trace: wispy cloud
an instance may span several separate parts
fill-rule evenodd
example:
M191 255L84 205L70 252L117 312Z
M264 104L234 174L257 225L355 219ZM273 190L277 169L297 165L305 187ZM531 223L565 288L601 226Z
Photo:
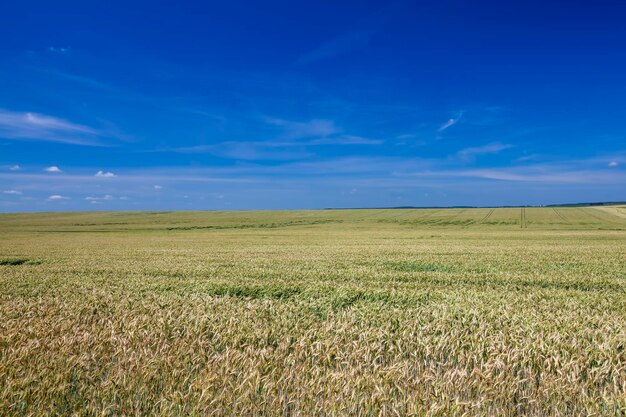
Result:
M615 167L619 166L619 162L615 161L611 161L608 163L608 167Z
M15 195L22 195L22 192L17 190L6 190L2 192L4 193L2 194Z
M281 137L287 139L295 139L313 137L326 137L340 132L341 130L335 125L334 121L326 119L314 119L305 122L293 121L276 118L264 118L265 122L270 125L277 126L283 130Z
M50 166L45 168L44 167L44 171L52 173L59 173L64 172L57 166Z
M70 73L63 72L51 69L45 69L46 73L60 78L66 80L79 84L84 87L88 87L112 92L117 93L122 93L122 91L110 85L95 79L87 77L81 75L77 75Z
M275 142L269 141L265 142L235 141L230 141L212 145L201 145L160 150L157 152L169 152L199 154L205 153L214 155L222 158L251 161L260 160L285 161L306 158L314 155L304 150L291 148L292 144L287 142Z
M403 134L396 136L396 139L403 140L416 138L415 137L418 135L414 134Z
M8 139L49 141L54 142L72 144L94 146L99 146L97 139L101 134L99 131L87 126L71 122L67 120L51 116L30 112L14 112L0 109L0 137Z
M399 12L400 2L392 2L387 5L374 11L374 13L358 22L344 33L328 40L319 46L300 56L294 63L295 66L306 65L336 57L357 49L367 46L372 38L382 29L386 21L393 15Z
M309 148L323 146L339 146L378 145L383 144L384 140L343 133L343 129L337 126L334 121L327 119L314 119L307 121L295 121L278 118L264 117L263 122L267 125L277 128L275 139L254 141L228 141L212 144L159 149L154 152L201 153L208 153L224 158L252 161L268 160L277 161L299 160L309 158L315 155Z
M52 201L67 200L71 198L65 196L59 195L50 195L48 198L48 200Z
M110 172L105 172L101 170L100 170L93 176L98 177L105 178L109 178L116 177L116 175L114 173Z
M448 169L421 171L410 173L395 173L399 176L409 176L425 178L472 178L502 181L553 184L618 184L626 181L626 176L618 171L588 167L575 161L561 163L528 165L530 166L497 167L470 169Z
M379 139L373 139L360 136L350 135L339 135L337 136L324 138L311 141L305 144L308 145L378 145L384 143L384 141Z
M266 160L283 161L305 159L312 157L316 154L306 149L310 147L327 146L379 145L385 142L383 140L367 138L353 135L338 135L329 137L315 139L303 140L235 141L224 142L213 145L200 145L159 150L163 152L192 153L207 153L226 158L244 160Z
M295 61L294 65L299 66L309 64L341 55L353 49L365 47L376 32L374 28L367 30L361 30L348 33L330 40L324 43L320 46L302 55Z
M290 143L286 143L267 141L269 142L225 142L215 146L210 146L210 152L215 155L222 157L241 160L268 160L281 161L307 158L313 156L313 154L303 149L293 148Z
M467 159L472 158L479 155L490 154L494 154L498 153L502 151L514 147L510 144L505 144L497 142L485 145L476 147L469 147L461 150L457 154L460 158Z
M107 194L102 197L98 197L92 196L85 197L85 200L92 202L107 201L115 200L114 199L113 195Z
M438 131L441 132L447 129L457 123L457 119L451 118L450 118L443 124L438 128Z
M455 176L460 177L472 177L504 181L525 182L556 183L584 184L587 183L601 183L615 180L614 176L607 173L587 170L581 170L561 169L558 167L516 167L512 168L500 168L468 170L465 171L461 170L451 173Z
M71 48L69 47L55 47L51 46L47 48L47 51L54 54L68 54L71 50Z
M160 190L164 188L160 185L155 185L152 187L156 190Z
M376 145L384 142L378 139L372 139L357 135L347 134L332 120L326 119L314 119L307 121L295 121L276 118L265 118L264 120L268 125L279 127L281 131L276 141L255 142L258 144L266 144L262 146L278 146L278 147L291 146L341 145Z
M446 130L455 125L461 120L463 113L458 113L460 114L456 117L452 118L449 119L438 128L438 132L442 132Z
M17 171L21 169L20 165L15 164L17 165L12 165L7 168L11 171Z
M540 154L535 154L524 155L517 158L516 157L515 161L518 162L537 161L542 159L544 157Z

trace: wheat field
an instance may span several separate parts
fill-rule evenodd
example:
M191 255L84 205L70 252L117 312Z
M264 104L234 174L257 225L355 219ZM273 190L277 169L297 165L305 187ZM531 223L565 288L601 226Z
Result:
M105 212L0 214L0 416L622 416L626 415L626 206L553 208L324 210L310 211Z

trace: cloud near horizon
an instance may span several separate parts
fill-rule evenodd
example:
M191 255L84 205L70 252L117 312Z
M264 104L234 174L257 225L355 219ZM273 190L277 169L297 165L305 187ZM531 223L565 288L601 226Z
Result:
M501 190L503 197L513 184L528 184L549 191L546 196L533 199L521 196L516 200L507 200L506 204L540 204L565 202L566 198L560 193L569 187L587 190L595 201L606 200L599 185L617 186L626 183L626 170L607 166L606 158L484 168L466 167L459 161L449 158L438 160L403 157L346 157L281 163L276 165L246 164L235 167L188 168L139 170L124 170L124 174L115 184L104 182L98 184L100 195L86 194L93 190L94 177L78 173L72 175L54 176L0 173L0 181L10 178L15 187L29 187L29 209L45 208L44 201L66 201L63 206L73 209L86 208L88 204L109 203L112 209L125 208L146 209L159 207L166 209L191 207L228 209L237 207L247 201L256 201L261 204L256 208L314 208L350 206L387 206L397 204L389 196L400 195L406 205L456 205L470 202L449 196L485 188ZM325 190L307 197L310 204L303 207L296 201L293 206L273 205L273 197L285 192L303 199L310 190ZM148 193L148 189L158 191L168 188L168 198L164 201L161 192ZM50 179L33 188L33 181L40 177ZM0 198L0 206L13 204L7 192L4 204ZM121 189L129 196L122 198L112 197ZM45 197L51 188L60 192ZM350 193L351 189L358 189L359 193ZM215 200L216 194L225 197Z
M89 196L85 197L85 200L88 201L92 202L109 201L114 200L114 198L112 195L108 194L107 194L102 197Z

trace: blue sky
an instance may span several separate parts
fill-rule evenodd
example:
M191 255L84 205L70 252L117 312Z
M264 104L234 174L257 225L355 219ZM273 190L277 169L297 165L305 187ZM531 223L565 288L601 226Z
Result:
M133 2L97 1L65 2L1 2L0 7L0 211L144 209L278 209L342 207L545 204L563 202L626 200L626 24L626 4L622 1L443 1L408 2L326 1Z

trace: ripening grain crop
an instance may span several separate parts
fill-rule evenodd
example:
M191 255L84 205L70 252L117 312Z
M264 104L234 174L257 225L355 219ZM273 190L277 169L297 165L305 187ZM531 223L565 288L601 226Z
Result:
M0 215L0 416L348 416L623 416L626 412L626 207L585 208L297 211L273 212L142 212L15 214Z

